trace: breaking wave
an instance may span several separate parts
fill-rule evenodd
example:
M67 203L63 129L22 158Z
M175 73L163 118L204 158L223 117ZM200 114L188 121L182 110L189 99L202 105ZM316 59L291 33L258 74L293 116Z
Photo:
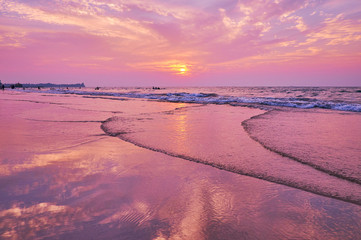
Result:
M60 89L54 89L50 90L42 91L43 92L55 94L71 94L91 96L101 96L135 98L149 99L162 101L207 104L227 104L231 105L244 104L252 105L288 107L305 109L318 108L354 112L361 112L361 104L352 102L334 101L328 101L314 98L298 97L251 97L233 96L221 95L214 93L189 93L185 92L153 93L143 93L134 91L128 92L87 91Z

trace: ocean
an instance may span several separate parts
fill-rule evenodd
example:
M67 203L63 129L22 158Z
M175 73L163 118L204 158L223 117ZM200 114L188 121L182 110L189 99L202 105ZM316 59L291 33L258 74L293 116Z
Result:
M103 88L96 90L89 88L76 90L60 89L52 89L45 91L49 93L64 94L91 95L94 96L107 96L122 97L151 99L163 101L192 103L209 104L228 104L234 106L240 105L241 106L257 107L268 106L277 106L299 108L306 109L317 108L356 112L361 112L361 87L207 87L194 87L192 88L164 88L158 89L150 88Z
M56 163L61 172L69 173L73 167L82 169L82 173L69 178L59 177L62 187L60 192L54 190L57 181L43 185L43 190L28 187L26 197L34 200L28 202L23 199L15 208L27 209L44 203L33 196L43 191L47 198L45 203L65 207L81 207L76 211L87 211L94 208L99 209L87 220L70 220L77 224L91 221L104 224L116 235L118 229L134 229L124 235L126 239L168 239L233 239L265 239L295 238L308 239L353 239L360 234L361 222L361 87L193 87L189 88L133 88L31 89L7 90L1 96L0 100L20 105L14 117L4 117L7 111L16 111L3 107L3 120L10 126L16 120L29 127L22 131L32 140L18 137L13 140L8 150L2 150L3 157L1 181L6 182L24 169L38 169ZM14 209L14 195L22 187L6 185L0 219ZM61 236L73 236L74 230L64 229ZM297 224L304 227L304 232L295 233ZM58 194L63 190L62 198L51 197L54 191ZM102 197L104 187L118 194L108 192ZM9 136L14 131L2 125ZM106 207L101 203L105 200L111 204ZM104 213L104 208L117 213ZM34 107L24 107L20 104L28 104ZM76 204L89 201L93 207L88 204ZM278 224L265 222L265 218ZM83 148L80 155L76 148ZM143 230L145 235L137 236ZM19 146L17 139L24 144ZM28 176L31 183L34 177Z

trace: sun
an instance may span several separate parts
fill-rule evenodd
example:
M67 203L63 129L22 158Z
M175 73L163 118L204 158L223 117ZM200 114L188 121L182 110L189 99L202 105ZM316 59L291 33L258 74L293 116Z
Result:
M180 66L178 69L178 73L176 74L182 75L186 75L187 74L189 70L188 70L187 66Z
M189 65L183 64L174 64L169 66L170 71L177 75L181 75L185 76L190 74L190 72Z

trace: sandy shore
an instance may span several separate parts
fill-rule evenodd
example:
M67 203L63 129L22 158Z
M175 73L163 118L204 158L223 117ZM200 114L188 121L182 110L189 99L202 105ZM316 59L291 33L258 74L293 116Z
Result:
M0 233L1 239L208 239L357 239L361 234L361 206L317 195L289 187L219 169L146 149L108 135L100 128L104 121L111 118L127 118L133 121L124 125L129 132L133 126L149 126L141 131L132 133L133 139L155 138L146 131L157 131L155 142L164 145L173 142L145 122L153 118L154 113L169 112L169 116L182 118L182 114L170 113L180 107L189 107L189 104L169 103L134 99L88 98L83 96L24 93L6 91L0 93ZM178 127L180 143L187 144L185 133L197 133L192 128L201 129L199 118L195 118L190 124ZM240 108L240 113L247 117L261 113L261 110ZM175 128L166 116L159 124L166 129ZM202 146L197 149L189 149L189 155L201 150ZM196 111L187 117L199 116ZM213 122L215 126L223 123Z

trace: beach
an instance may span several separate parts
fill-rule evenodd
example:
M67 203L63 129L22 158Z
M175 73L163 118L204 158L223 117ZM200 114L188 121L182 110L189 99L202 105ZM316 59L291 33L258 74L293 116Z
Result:
M311 96L290 97L285 102L285 93L267 90L233 89L220 89L184 89L158 90L147 89L63 90L5 90L0 93L0 239L9 239L358 239L361 235L361 142L360 105L353 96L358 96L360 89L351 89L354 95L332 95L333 102L320 94L317 102ZM315 90L304 90L304 94L314 94ZM334 89L325 89L326 93L333 93ZM230 90L242 93L242 98ZM255 90L260 96L253 97Z

